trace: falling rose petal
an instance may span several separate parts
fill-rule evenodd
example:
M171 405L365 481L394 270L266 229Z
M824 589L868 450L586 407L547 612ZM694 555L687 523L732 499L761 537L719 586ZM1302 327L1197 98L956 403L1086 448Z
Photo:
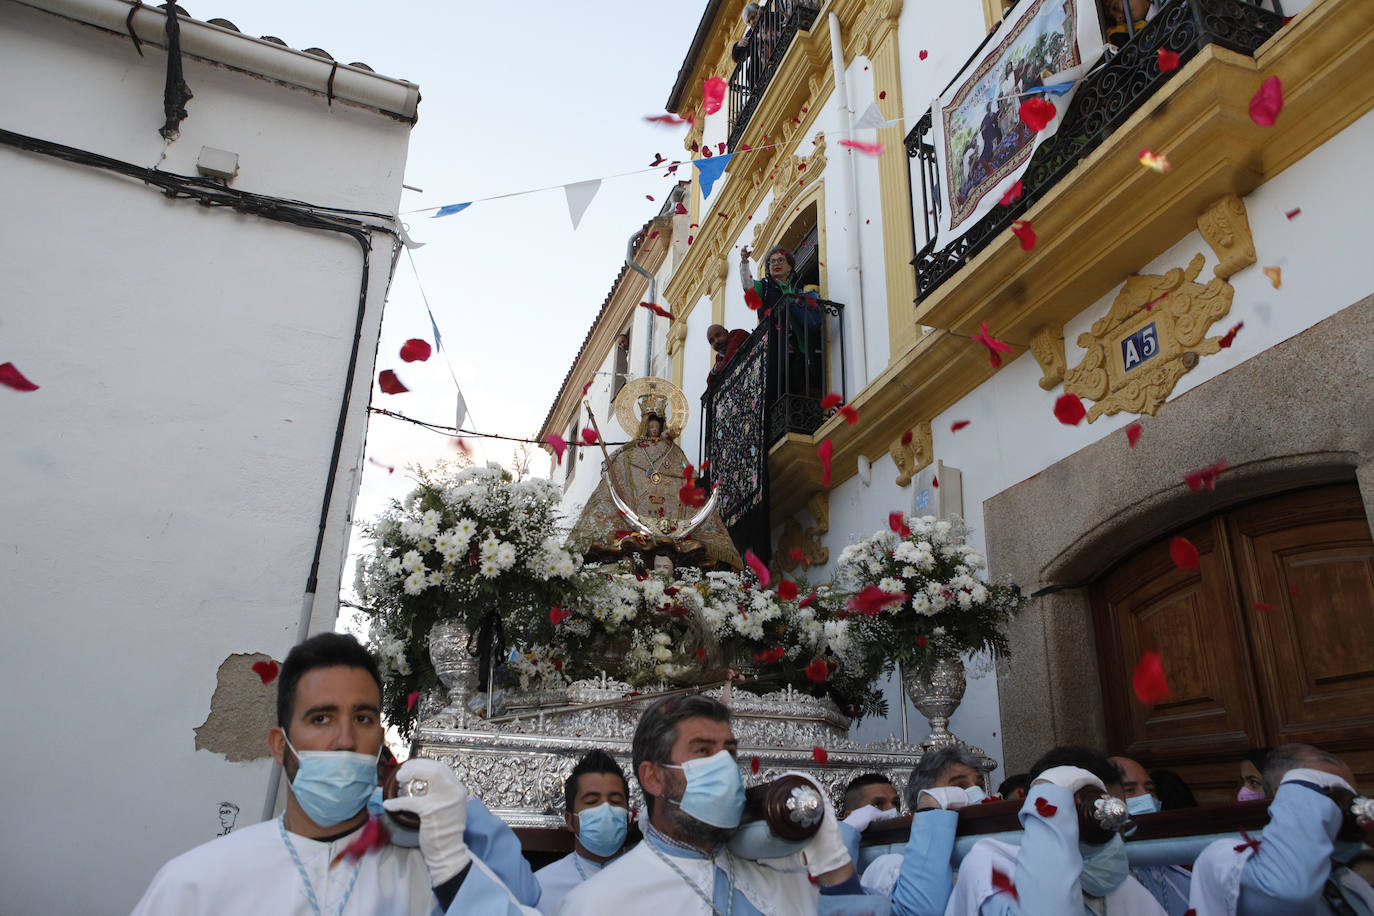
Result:
M751 773L755 775L759 773L761 764L760 759L756 754L751 757L750 765Z
M599 440L599 436L594 429L588 427L581 430L581 442L585 445L595 445Z
M1134 670L1132 681L1134 692L1142 704L1152 706L1161 701L1169 698L1170 694L1162 666L1162 657L1158 651L1146 650L1142 654Z
M758 292L751 288L745 292L745 302L748 308L754 311L759 310L762 306L762 301Z
M923 49L918 52L918 59L923 60L927 59L928 55L928 50Z
M996 893L1007 893L1014 899L1020 899L1017 890L1009 875L1001 871L993 864L992 869L991 883Z
M912 531L906 521L905 513L899 511L889 512L888 522L890 530L903 538L909 537Z
M707 495L705 489L694 485L690 480L679 489L679 498L682 503L692 508L701 508L707 503Z
M879 92L879 97L878 95L879 100L885 100L886 96L885 90Z
M722 155L725 154L727 148L726 143L722 142L718 142L717 146L718 148L718 153Z
M715 155L710 148L709 145L702 145L701 152L704 158L711 158Z
M950 428L952 433L960 430L970 425L971 421L965 420L961 420L953 422Z
M1291 221L1301 214L1301 208L1295 208L1290 210L1285 213L1286 218Z
M1179 57L1176 52L1163 48L1158 50L1157 58L1159 71L1162 73L1167 73L1177 69L1179 62Z
M419 699L420 695L420 691L413 691L407 695L406 702L406 707L408 711L412 710L415 706Z
M1085 418L1087 412L1081 400L1075 393L1065 393L1058 397L1054 406L1054 413L1058 421L1066 425L1076 426Z
M833 456L833 444L831 440L827 439L817 447L817 453L822 465L823 470L822 479L822 486L828 488L830 485L832 460Z
M391 465L388 465L370 456L368 458L369 463L384 469L390 474L394 473L395 467Z
M1254 609L1260 611L1278 611L1280 607L1261 601L1257 601L1253 603Z
M671 312L652 302L641 302L640 306L646 308L654 314L668 319L673 321L673 316Z
M745 560L749 568L753 571L761 586L765 588L769 585L771 578L769 571L756 554L750 549L746 549Z
M567 443L562 437L556 434L550 434L543 439L554 452L556 456L558 465L561 465L561 461L567 448Z
M259 676L263 684L271 683L278 676L279 670L279 664L274 660L260 660L251 664L251 669Z
M1276 266L1268 266L1261 269L1268 278L1275 289L1280 289L1282 280L1281 275L1281 268Z
M1004 193L1000 200L1001 206L1008 206L1022 196L1023 190L1023 180L1019 179Z
M367 822L356 838L331 860L330 869L345 860L352 861L359 859L371 851L385 848L390 840L390 831L380 817L372 816Z
M789 550L789 559L795 564L800 564L807 565L807 560L804 551L798 547L794 547Z
M584 384L582 391L582 396L585 397L593 384L595 380L594 376Z
M398 378L393 370L387 369L380 372L378 378L379 387L382 392L389 395L399 394L410 391Z
M651 167L656 167L663 163L663 162L667 161L661 154L655 153L655 157L653 161L648 165Z
M813 682L819 684L824 684L828 677L829 672L824 660L820 658L816 658L812 662L808 664L804 670L806 677Z
M1209 491L1215 490L1217 477L1227 466L1227 462L1223 459L1211 465L1186 474L1184 479L1189 488L1195 492L1199 492L1205 489Z
M821 402L821 408L827 411L839 406L843 400L842 396L836 392L831 392L824 397Z
M675 204L674 215L683 215L687 214L688 210L680 201Z
M656 199L651 195L648 195L646 194L645 196L647 200L648 200L652 202Z
M917 645L922 648L928 647L930 641L924 636L922 635L917 637Z
M1187 539L1181 536L1175 536L1170 543L1170 556L1177 568L1184 570L1190 570L1199 568L1199 553L1197 548Z
M815 589L810 593L798 603L798 608L806 608L811 606L819 597L818 590Z
M1058 807L1050 803L1043 797L1038 797L1035 801L1035 808L1038 814L1047 818L1053 817L1057 813Z
M702 110L704 114L711 115L720 110L727 88L727 83L725 79L719 76L713 76L703 81L703 99Z
M910 446L914 436L913 430L908 429L903 434L900 441L903 446Z
M904 592L890 593L874 585L869 585L858 593L850 597L846 603L846 607L850 610L865 616L874 617L891 605L905 603L910 596Z
M1223 349L1230 348L1234 341L1235 336L1244 326L1244 322L1239 322L1226 332L1217 342L1219 348Z
M783 580L779 583L778 590L778 594L781 599L787 601L793 600L797 597L798 591L798 587L795 582L787 580Z
M675 126L687 123L687 121L671 114L664 114L653 116L645 116L644 121L652 123L656 123L669 126Z
M813 760L818 764L822 766L826 765L828 761L828 752L823 748L819 746L814 746L812 752Z
M932 480L931 484L932 488L939 488L939 483L937 476L932 476Z
M556 607L552 607L549 612L549 620L554 627L572 615L572 611Z
M1161 173L1169 172L1171 168L1171 164L1167 158L1161 154L1156 154L1147 148L1141 150L1138 157L1141 165Z
M858 420L858 410L851 405L846 404L839 407L839 412L844 418L849 425L854 425Z
M1017 237L1023 251L1029 251L1033 249L1037 241L1037 236L1033 229L1031 220L1015 220L1012 225L1011 230Z
M883 152L885 146L881 143L869 143L853 140L841 140L838 145L851 148L866 155L877 156Z
M12 389L22 392L30 392L38 390L39 386L33 383L22 374L12 362L0 363L0 383Z
M1135 448L1142 434L1143 430L1142 424L1137 421L1130 424L1126 427L1126 434L1130 448Z
M1281 80L1276 75L1265 79L1250 101L1249 108L1250 117L1255 124L1264 127L1272 127L1283 108L1283 96Z
M406 362L425 361L431 356L432 350L431 345L423 339L413 338L407 340L400 349L400 358Z
M1032 131L1037 132L1044 130L1050 121L1055 117L1057 110L1053 103L1038 95L1034 95L1023 101L1019 108L1019 117Z

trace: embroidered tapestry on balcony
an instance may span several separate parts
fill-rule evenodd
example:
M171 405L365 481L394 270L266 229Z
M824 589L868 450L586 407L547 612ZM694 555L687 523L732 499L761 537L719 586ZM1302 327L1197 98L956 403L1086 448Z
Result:
M940 178L941 210L936 248L942 248L959 237L994 207L1023 173L1038 145L1055 132L1073 93L1042 95L1053 102L1058 112L1042 131L1032 131L1022 120L1018 109L1034 88L1058 86L1075 80L1102 54L1103 42L1098 10L1095 0L1033 0L1018 5L932 107L932 135Z
M720 383L712 404L711 440L708 444L708 453L720 490L720 514L733 535L737 535L742 521L748 523L757 512L767 513L766 491L765 390L766 359L768 348L763 340L758 340L749 353L737 360Z

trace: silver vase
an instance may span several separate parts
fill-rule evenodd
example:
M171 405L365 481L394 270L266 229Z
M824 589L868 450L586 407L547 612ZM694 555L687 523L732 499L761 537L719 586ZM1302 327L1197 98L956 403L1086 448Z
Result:
M440 621L432 626L429 633L429 653L436 672L445 690L447 708L458 712L461 718L466 718L469 711L469 701L478 691L479 661L467 652L469 630L458 620L449 619Z
M959 706L966 689L966 681L963 663L959 657L942 657L931 663L910 669L903 667L902 674L903 689L914 705L929 721L932 733L921 743L927 747L960 742L948 729L949 718Z

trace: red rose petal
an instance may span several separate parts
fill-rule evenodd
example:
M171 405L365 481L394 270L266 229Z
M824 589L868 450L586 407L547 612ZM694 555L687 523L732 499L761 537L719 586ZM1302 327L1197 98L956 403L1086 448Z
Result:
M1018 113L1021 120L1033 131L1038 132L1045 129L1049 122L1055 117L1057 110L1053 103L1038 95L1033 95L1020 104Z
M1035 801L1035 808L1038 814L1045 818L1053 817L1057 812L1058 808L1042 797L1038 797Z
M1004 194L999 201L1002 206L1008 206L1022 196L1023 190L1023 181L1019 178Z
M1017 220L1013 222L1011 229L1012 233L1017 236L1022 250L1029 251L1034 248L1038 238L1034 231L1030 220Z
M996 892L1000 893L1004 892L1009 894L1014 899L1019 899L1016 888L1009 875L1001 871L993 864L991 883Z
M390 830L382 821L380 817L374 816L367 821L359 835L331 860L330 869L345 860L357 860L369 852L384 848L390 842Z
M680 202L675 204L674 215L686 215L688 212L687 208Z
M846 404L839 407L839 412L844 418L849 425L854 425L858 419L858 410L851 405Z
M703 81L703 102L702 109L703 113L708 115L716 113L720 110L727 88L727 81L719 76L713 76Z
M561 465L561 461L567 447L566 441L560 436L556 434L549 434L544 440L554 452L556 456L558 465Z
M0 363L0 384L21 392L29 392L38 390L39 386L33 383L22 374L12 362Z
M1160 73L1167 73L1176 69L1179 64L1179 57L1177 53L1164 48L1159 48L1157 56L1158 66Z
M932 488L939 488L939 483L937 476L932 476L932 482L931 484Z
M1185 475L1185 482L1193 492L1199 492L1205 489L1210 491L1215 489L1217 477L1227 466L1227 462L1223 459L1211 465Z
M823 748L819 746L813 747L812 756L816 763L823 766L827 764L828 760L828 752Z
M899 511L889 512L889 529L901 537L905 538L910 536L911 530L905 520L905 514Z
M798 608L806 608L811 606L818 598L818 590L812 589L814 590L798 603Z
M829 672L824 660L820 658L816 658L810 663L806 667L804 672L808 679L818 684L822 684L827 680Z
M766 588L772 579L767 568L755 553L750 549L746 549L745 558L746 564L754 573L762 587Z
M1244 322L1238 322L1224 335L1218 339L1218 344L1219 348L1224 349L1231 347L1233 343L1235 336L1244 326Z
M671 114L661 114L663 115L645 116L644 120L647 122L661 124L669 126L674 126L688 123L687 121ZM659 164L655 161L654 165Z
M853 140L841 140L838 145L848 147L867 155L876 156L881 154L885 146L881 143L869 143Z
M641 302L639 306L646 308L658 316L673 320L673 315L669 311L654 303L648 302Z
M879 100L885 100L886 96L885 90L879 92L879 97L878 95Z
M923 60L927 59L928 55L928 50L923 49L918 52L918 59Z
M413 709L418 701L420 695L420 691L413 691L407 695L406 702L406 707L408 711Z
M1143 652L1133 674L1132 685L1137 698L1145 705L1152 706L1158 702L1169 698L1170 694L1162 666L1162 658L1159 652L1151 650Z
M828 488L830 484L833 453L833 444L831 440L827 439L817 447L817 453L822 465L823 470L822 481L822 486Z
M706 503L708 498L705 489L695 486L690 480L679 489L679 498L682 503L693 508L702 508Z
M1187 539L1181 536L1175 536L1170 543L1170 555L1173 562L1179 569L1186 570L1196 569L1199 567L1200 555L1198 549Z
M801 548L797 547L792 547L789 551L789 558L794 563L806 565L807 561L805 554Z
M274 660L260 660L252 664L251 669L260 677L263 684L267 684L275 680L279 672L279 664Z
M1282 278L1282 272L1280 267L1274 266L1267 266L1262 268L1262 271L1272 284L1273 288L1277 289L1281 288Z
M909 429L902 434L901 443L904 446L909 446L913 439L913 431Z
M551 624L555 626L572 615L572 611L556 607L552 607L549 612L549 619Z
M594 429L587 427L582 430L580 436L582 444L587 445L595 445L599 440L599 436Z
M431 356L432 350L431 345L423 339L413 338L406 341L401 348L399 354L401 359L406 362L425 361Z
M585 397L595 380L595 377L593 377L585 384L582 390L582 396Z
M795 599L798 593L798 587L796 583L788 580L783 580L779 583L778 590L778 595L783 600L789 601Z
M1276 611L1280 609L1279 607L1262 601L1257 601L1253 603L1254 609L1261 611Z
M757 755L751 756L750 767L752 774L757 774L760 770L760 760Z
M1054 413L1057 419L1065 425L1076 426L1085 418L1087 412L1080 398L1076 394L1066 393L1058 397L1054 406Z
M1264 127L1272 127L1283 108L1283 96L1281 80L1276 75L1265 79L1250 101L1249 108L1250 117L1255 124Z
M1285 213L1286 218L1291 221L1301 214L1301 208L1295 208L1290 210Z
M875 617L890 605L905 603L910 596L904 592L890 593L874 585L870 585L848 599L846 603L848 609L864 616Z
M389 474L394 473L395 467L391 465L388 465L378 460L373 457L369 456L367 460L372 464L388 471Z
M950 428L952 433L960 430L970 425L971 421L965 420L960 420L952 423Z
M821 402L821 406L823 410L829 410L838 406L844 400L840 394L832 392L826 395Z
M1128 440L1128 444L1130 448L1134 448L1138 442L1143 431L1142 425L1138 421L1130 423L1126 428L1126 433Z
M398 378L393 370L387 369L380 372L378 378L378 384L381 391L386 394L391 395L407 392L409 390Z

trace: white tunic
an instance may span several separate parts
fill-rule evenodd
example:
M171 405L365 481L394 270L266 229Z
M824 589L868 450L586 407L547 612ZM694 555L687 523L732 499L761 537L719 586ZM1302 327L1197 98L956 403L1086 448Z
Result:
M535 877L541 888L538 909L545 916L551 916L564 897L573 889L602 870L602 865L580 856L574 852L535 872Z
M301 875L281 835L278 818L221 836L169 861L161 868L133 912L135 916L190 916L194 914L313 916L315 912ZM414 916L440 911L420 849L391 845L369 852L356 862L342 861L331 869L329 864L356 836L362 828L328 844L288 833L313 890L321 913L361 914L384 916ZM487 865L475 858L448 912L500 916L538 913L518 904Z

